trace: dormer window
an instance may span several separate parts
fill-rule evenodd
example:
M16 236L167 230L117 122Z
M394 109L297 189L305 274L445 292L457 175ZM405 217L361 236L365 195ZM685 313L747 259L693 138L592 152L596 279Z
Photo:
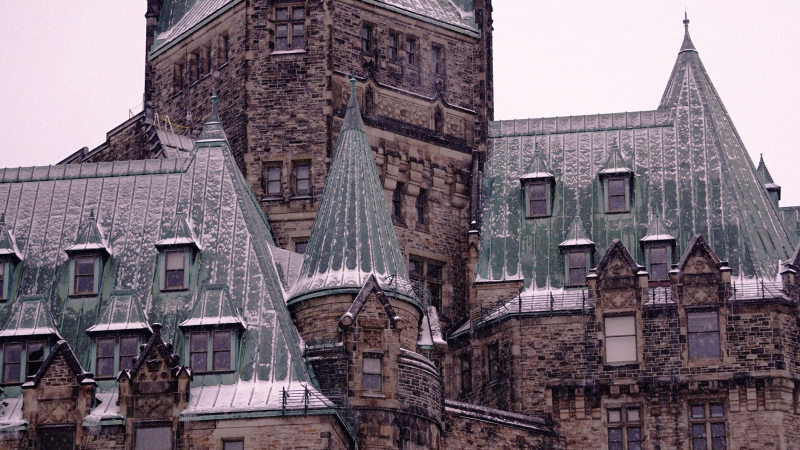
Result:
M131 369L133 358L138 357L138 351L141 341L139 336L109 336L96 339L96 354L94 371L97 378L111 377L115 376L121 370Z
M164 252L164 290L177 290L184 289L187 287L186 278L186 266L187 252L184 250L169 250Z
M567 286L575 287L587 285L586 278L588 274L588 269L590 265L590 252L587 250L577 250L573 251L565 252L565 258L567 270Z
M94 255L79 255L74 258L73 264L74 268L74 284L73 295L89 295L97 293L95 278L96 273L97 257Z
M615 140L610 151L610 155L605 167L598 174L602 183L604 192L605 210L606 213L624 213L630 211L631 197L631 183L634 174L632 170L628 168L617 145Z
M534 155L534 159L531 165L533 171L524 175L519 179L523 190L525 214L527 218L537 218L548 217L552 215L552 203L554 188L555 177L547 169L544 159L537 150Z
M660 246L655 246L647 248L647 255L648 271L650 275L650 279L654 281L664 281L669 279L668 275L670 256L670 249L665 245Z
M6 268L7 264L4 260L0 260L0 300L6 300L8 297L6 278Z
M669 282L669 272L673 259L673 253L675 245L675 238L669 234L667 229L662 220L660 214L653 214L649 221L647 234L640 241L644 253L651 282Z
M561 250L564 258L564 278L566 287L582 287L587 285L587 280L588 270L592 267L593 251L595 245L593 241L589 240L579 217L576 217L567 232L567 239L558 245Z
M233 370L232 348L232 330L218 330L216 331L201 331L189 333L189 359L191 368L198 372L211 372L228 371Z
M20 383L24 381L27 376L31 376L36 374L41 366L45 358L45 341L32 341L25 343L16 342L14 343L6 343L3 347L3 376L2 380L4 384L13 383Z
M607 190L607 212L612 213L629 211L629 207L627 190L627 178L610 178L606 180Z

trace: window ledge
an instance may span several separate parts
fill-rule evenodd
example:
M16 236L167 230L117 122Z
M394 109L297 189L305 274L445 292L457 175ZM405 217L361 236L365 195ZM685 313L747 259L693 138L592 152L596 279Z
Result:
M603 367L603 371L624 370L636 370L640 368L640 364L637 362L621 362L619 363L605 363Z
M261 198L261 201L264 202L283 201L283 197L281 196L266 196Z
M368 393L364 392L361 396L363 398L383 399L387 399L385 395L381 393Z
M307 53L306 49L297 49L295 50L282 50L274 51L269 55L284 55L299 54L303 54Z
M160 292L164 293L179 292L184 292L189 291L189 288L184 287L182 288L168 288L160 289Z
M81 293L79 294L71 294L70 293L69 298L87 298L96 297L100 294L96 293Z
M289 198L291 200L311 200L312 198L312 196L311 195L307 195L303 194L305 195L296 195Z
M193 369L193 375L218 375L231 374L237 372L234 370L223 370L213 371L215 370L207 371L198 371Z
M547 214L545 215L531 215L526 217L526 219L537 219L548 218L552 216L553 215Z

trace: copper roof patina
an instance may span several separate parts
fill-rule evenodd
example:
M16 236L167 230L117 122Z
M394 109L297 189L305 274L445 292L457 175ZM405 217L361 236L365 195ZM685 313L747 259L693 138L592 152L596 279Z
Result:
M326 184L308 244L302 269L290 296L290 303L318 296L339 293L358 293L373 274L384 293L417 304L387 206L373 154L364 127L356 99L353 79L350 99L327 177Z
M701 233L717 254L729 261L734 276L743 278L776 277L778 264L792 255L793 245L762 182L765 172L756 170L689 37L688 22L684 40L659 108L653 111L491 122L487 161L481 182L481 232L475 282L523 281L525 291L562 289L564 285L564 259L558 246L573 239L571 225L576 214L586 231L585 239L594 241L599 249L606 249L613 239L619 239L638 262L646 261L639 240L670 237L676 240L676 254L682 254L692 237ZM551 217L526 219L519 180L527 173L538 171L537 154L541 156L555 179ZM604 188L600 174L611 169L631 173L629 211L611 214L605 212ZM664 213L652 224L653 213Z

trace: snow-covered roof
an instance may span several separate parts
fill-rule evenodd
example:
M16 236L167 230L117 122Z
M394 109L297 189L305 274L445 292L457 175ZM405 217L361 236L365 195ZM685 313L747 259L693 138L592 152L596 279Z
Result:
M150 331L151 329L146 317L142 309L142 305L138 299L136 290L130 289L125 290L118 290L111 293L109 301L104 307L97 322L85 331L88 333L115 332L124 330L135 331Z
M55 336L60 339L59 331L56 329L47 300L43 295L28 295L26 296L20 296L15 302L9 318L5 323L0 334L0 338L38 336Z

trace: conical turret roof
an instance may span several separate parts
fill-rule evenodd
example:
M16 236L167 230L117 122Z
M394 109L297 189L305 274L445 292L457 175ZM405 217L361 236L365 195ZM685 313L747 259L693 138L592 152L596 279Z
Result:
M417 303L408 276L406 267L391 220L380 179L355 96L355 83L352 79L352 90L346 113L331 164L322 198L307 248L301 273L292 291L290 303L313 297L341 293L358 293L372 274L386 294Z
M793 250L790 238L775 210L760 177L689 36L687 19L684 40L660 104L659 110L671 110L674 119L677 171L681 174L681 192L677 204L678 210L672 219L682 238L692 233L707 236L712 247L730 261L733 267L740 267L742 276L773 276L780 260L787 259ZM708 201L704 192L713 193L714 203Z

